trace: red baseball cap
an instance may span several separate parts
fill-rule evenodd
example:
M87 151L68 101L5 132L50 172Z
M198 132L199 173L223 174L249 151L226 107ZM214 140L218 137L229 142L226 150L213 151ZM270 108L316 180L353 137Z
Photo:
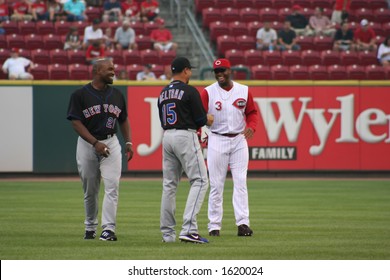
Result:
M293 5L292 8L294 10L300 10L303 8L301 6L296 4L297 5Z
M12 47L11 52L14 52L19 53L19 48L13 48Z
M229 60L228 59L220 58L222 59L218 59L214 61L213 65L213 69L222 68L231 68L231 65Z

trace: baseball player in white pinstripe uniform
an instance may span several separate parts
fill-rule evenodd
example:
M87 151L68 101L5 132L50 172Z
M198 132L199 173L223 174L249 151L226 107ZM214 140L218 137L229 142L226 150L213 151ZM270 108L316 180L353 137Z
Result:
M228 167L230 167L233 179L233 204L236 223L238 230L238 236L251 236L254 232L250 229L247 184L247 173L249 158L247 140L253 137L258 120L258 113L254 103L252 95L249 91L247 86L238 83L231 80L231 66L229 60L225 59L216 59L213 64L216 82L204 89L201 95L203 105L208 113L214 115L214 122L209 128L207 160L208 164L210 184L210 189L208 209L208 215L209 221L208 228L210 236L219 236L222 225L223 209L223 193Z

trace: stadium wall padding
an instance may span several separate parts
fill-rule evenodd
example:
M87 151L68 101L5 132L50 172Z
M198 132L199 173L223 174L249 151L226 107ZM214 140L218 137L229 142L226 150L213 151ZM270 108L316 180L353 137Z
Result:
M278 82L264 81L241 81L247 84L255 94L257 107L264 98L296 98L292 102L297 117L303 105L300 98L313 97L308 109L325 109L323 121L330 122L333 108L345 103L349 97L353 98L357 117L369 109L372 120L366 120L375 138L381 141L363 140L357 136L358 125L354 128L352 140L358 139L357 143L339 144L341 124L337 124L337 134L332 130L329 137L335 141L325 147L326 155L321 158L302 153L302 147L309 151L311 146L300 142L311 141L316 142L315 128L304 130L305 135L298 137L297 143L292 143L283 129L278 143L271 143L262 119L256 133L256 139L249 141L251 157L250 170L275 171L281 170L298 171L331 170L345 171L356 170L390 170L390 161L387 160L390 153L390 81L335 81L331 82L297 81ZM0 81L0 93L2 104L0 130L0 173L14 172L53 173L77 173L75 155L77 136L66 116L70 94L88 81ZM122 91L127 99L130 122L132 127L135 154L134 159L128 164L123 156L123 171L161 171L161 146L159 142L161 133L153 106L157 100L160 90L166 83L158 82L145 83L139 82L116 82L115 86ZM215 81L194 81L190 82L200 90ZM296 146L295 155L289 160L280 157L286 156L286 148ZM152 146L155 140L153 151L142 156L140 146L146 150ZM260 159L260 152L268 157L277 155L277 158ZM318 110L313 113L312 119L317 118L320 114ZM277 147L273 150L260 150L265 147ZM327 163L334 162L334 169ZM308 115L302 125L309 121ZM152 134L158 138L152 141ZM119 138L123 145L123 140L121 136ZM370 100L370 96L377 96Z

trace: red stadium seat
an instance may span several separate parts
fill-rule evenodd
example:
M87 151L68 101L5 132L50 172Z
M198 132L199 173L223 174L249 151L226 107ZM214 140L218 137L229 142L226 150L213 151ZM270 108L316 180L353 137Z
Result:
M211 7L214 7L215 3L215 1L213 0L195 0L195 6L197 15L198 14L202 13L203 9Z
M272 8L263 8L259 10L260 20L261 21L263 22L268 21L268 22L279 21L279 17L278 12L276 9Z
M288 66L286 66L278 64L279 65L275 65L271 66L271 71L273 80L287 80L291 79L290 70Z
M256 65L251 67L252 79L259 80L270 80L271 78L271 74L270 67L265 65Z
M322 61L320 54L320 52L313 50L309 49L311 50L305 50L301 52L302 60L302 64L307 66L318 65L316 64L320 65Z
M282 8L278 10L279 20L280 22L284 22L286 19L286 17L292 13L292 11L291 7L284 7L286 8Z
M69 80L69 76L68 67L67 65L55 64L51 64L53 65L49 65L48 68L50 80Z
M90 78L90 73L88 65L82 64L71 64L67 66L69 67L68 68L70 80L89 80Z
M378 9L382 8L386 9L388 8L388 4L386 0L367 0L368 4L368 7L371 9Z
M253 7L255 7L259 9L269 7L267 8L272 8L273 6L273 0L253 0ZM238 1L240 0L236 0Z
M43 64L36 63L34 60L35 65L34 66L30 71L34 78L34 80L48 80L50 79L49 75L48 66L49 65Z
M141 50L148 49L152 49L153 45L152 41L150 37L151 36L141 35L137 35L136 38L136 42L138 46L138 49Z
M42 35L30 34L29 35L25 35L24 39L25 39L26 44L26 48L31 50L36 49L40 49L44 48L43 36Z
M119 64L123 65L124 63L123 55L123 51L122 50L118 50L110 49L105 51L105 56L108 57L112 58L114 64Z
M20 21L19 24L19 34L23 35L27 35L36 33L36 25L34 21Z
M328 72L326 67L321 65L313 65L308 67L310 75L310 76L312 80L328 80L329 78Z
M24 36L19 34L9 34L11 35L6 35L6 39L8 44L8 47L9 49L14 48L25 48L25 43Z
M203 27L208 28L210 23L213 22L221 20L221 10L216 8L210 7L209 8L202 10L202 21Z
M69 61L68 56L68 52L62 49L55 49L49 51L50 55L51 64L54 64L67 65Z
M85 28L90 25L92 24L90 22L80 21L76 21L78 22L73 22L72 26L74 26L78 28L79 34L84 34Z
M373 11L369 8L360 8L354 11L354 19L352 20L360 22L363 19L368 19L366 20L371 21L375 20L375 14L373 14Z
M275 65L282 64L282 57L280 52L278 51L263 51L264 61L265 64L271 66Z
M57 21L54 23L55 33L57 35L66 35L68 33L70 28L73 24L72 22L62 21ZM84 32L80 33L78 34L84 34Z
M135 31L135 34L139 35L143 34L141 35L146 35L146 32L144 27L144 23L137 21L131 21L129 26Z
M332 49L333 45L333 38L324 36L315 36L313 40L314 48L319 51L325 50L329 50Z
M233 50L227 50L225 54L225 58L227 58L231 63L231 65L236 65L245 64L245 60L244 53L242 50L231 49Z
M291 79L294 80L309 80L310 78L308 67L303 65L294 65L290 67Z
M237 65L233 65L234 67L234 69L232 69L232 79L237 80L246 80L248 79L247 72L245 72L250 70L244 65L240 64ZM250 71L249 73L249 79L250 77Z
M68 53L68 58L69 64L86 64L86 51L82 50L69 50Z
M162 65L156 64L152 64L152 66L151 70L155 75L157 78L163 74L164 74L164 66Z
M364 80L367 78L364 66L353 64L355 65L351 65L347 66L346 71L347 69L348 78L354 80Z
M293 5L291 0L274 0L272 1L273 3L273 8L278 9L289 7L293 7L291 6Z
M127 72L128 70L129 75L129 79L132 80L136 80L137 73L141 71L143 71L143 65L135 64L131 64L133 65L128 65L126 68Z
M229 35L229 28L228 23L221 21L215 21L217 22L212 22L209 24L210 36L211 41L215 42L217 39L217 37L224 35Z
M51 60L50 55L48 50L42 49L31 50L31 57L33 62L42 65L47 65L51 64Z
M346 69L346 67L341 65L331 65L327 67L330 81L331 80L344 80L348 79L348 75Z
M369 2L366 0L353 0L352 2L351 0L350 9L352 10L356 10L362 8L369 8L368 6Z
M298 5L302 7L303 8L314 8L316 7L312 7L312 1L310 0L292 0L292 4L294 5ZM315 1L314 4L315 6Z
M146 50L141 50L140 53L141 58L142 62L143 65L148 64L158 64L160 63L159 58L160 58L158 52L159 51L148 49L144 49Z
M369 27L371 27L374 31L377 36L385 36L385 32L382 27L382 24L381 24L377 22L372 21L370 22L369 23ZM390 21L390 16L389 19Z
M301 52L299 51L293 51L290 50L282 52L283 64L287 66L298 65L302 64Z
M278 31L282 29L283 27L283 22L278 21L274 21L272 22L271 23L271 28L275 29L275 30L278 34Z
M126 68L126 66L125 65L115 64L114 65L114 69L116 77L118 77L120 72L124 70L125 72L126 70L127 80L128 78L128 74Z
M389 23L390 13L390 9L385 8L382 8L374 10L375 16L375 21L383 24L385 23Z
M215 0L214 7L221 9L225 8L226 7L235 7L235 5L236 1L234 0Z
M243 22L237 21L233 22L230 22L229 25L229 32L228 34L233 36L248 35L249 35L247 24Z
M341 52L340 56L341 60L341 64L347 66L360 63L359 62L359 57L358 53L349 51L343 51L345 52Z
M177 55L176 51L171 50L169 51L160 51L158 52L160 64L163 65L170 65L171 63Z
M103 12L101 8L96 6L87 6L85 12L88 17L88 19L91 23L95 18L101 19L102 17Z
M234 1L235 3L234 7L238 9L248 8L252 8L256 7L253 2L252 0L236 0Z
M30 59L31 59L31 51L32 50L26 49L21 48L20 50L19 48L19 56L24 57Z
M149 21L149 22L144 23L143 28L144 26L144 31L146 35L150 35L152 31L159 28L159 24L157 24L157 23L153 21Z
M140 52L137 50L124 50L123 53L124 61L124 65L141 64L142 64L141 55L140 57Z
M225 36L219 36L217 39L217 51L219 56L224 56L225 52L230 49L238 49L238 42L236 41L236 37L227 35L223 35Z
M303 15L308 19L310 19L311 16L314 15L314 9L313 9L306 7L304 8L299 12Z
M237 36L235 37L238 44L238 49L243 50L255 49L256 47L256 38L252 37L253 36L242 35L241 36Z
M7 48L0 48L0 64L3 64L5 60L9 58L10 56L10 50ZM2 72L1 70L0 72Z
M0 34L0 49L8 49L8 44L6 35L2 34Z
M36 23L36 27L37 33L41 35L54 34L55 32L55 30L53 22L49 21L37 21Z
M248 35L251 36L256 37L258 30L263 27L263 23L258 21L253 21L255 22L249 22L247 26L248 28Z
M261 51L260 50L252 49L250 50L248 50L244 51L245 62L244 64L249 66L253 66L257 65L264 64L264 58Z
M17 21L4 21L3 23L2 21L2 26L5 31L5 34L18 34L19 32L19 26Z
M367 79L372 80L387 80L387 72L384 67L373 64L374 65L369 65L365 68L367 76Z
M384 32L383 36L388 37L386 36L390 36L390 22L386 22L388 23L384 23L382 24L383 34Z
M322 65L329 66L329 65L340 64L340 55L338 51L329 50L325 50L321 52Z
M313 39L312 37L304 36L298 36L297 39L297 44L300 45L302 51L305 50L314 50L314 46Z
M250 23L248 22L258 21L260 20L259 11L258 12L257 8L251 8L247 7L249 8L244 8L239 11L240 17L240 21L243 22Z
M58 49L62 49L64 46L64 40L61 39L60 35L53 34L43 35L44 48L48 50Z
M378 64L378 62L377 57L375 52L364 51L360 51L362 52L359 52L359 57L360 65L365 65L365 66L374 64Z
M334 5L334 1L324 0L312 0L312 8L319 7L329 9L333 9Z
M226 8L221 8L221 13L222 21L229 22L239 21L240 19L240 17L239 10L234 8L228 7L224 7Z

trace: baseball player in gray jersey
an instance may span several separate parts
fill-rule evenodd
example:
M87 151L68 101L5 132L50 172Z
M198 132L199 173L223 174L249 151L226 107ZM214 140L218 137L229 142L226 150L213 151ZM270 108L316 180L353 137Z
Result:
M77 90L72 95L69 103L67 119L71 121L74 129L79 135L77 143L76 157L78 169L82 182L84 193L85 221L85 232L84 239L95 239L98 223L98 197L101 178L103 178L105 191L102 214L102 232L99 240L110 241L116 241L116 218L122 161L121 147L116 134L117 122L126 143L126 150L129 161L133 155L131 139L131 132L127 114L126 103L124 97L120 91L110 86L113 82L114 74L114 66L111 59L102 59L96 61L93 67L93 78L92 82Z
M208 186L207 171L196 130L205 125L211 125L213 121L213 116L206 114L201 101L199 93L194 87L187 85L192 74L191 65L187 58L180 57L173 60L171 67L173 75L173 81L161 91L158 101L159 114L161 125L164 131L163 140L163 189L161 207L160 227L163 237L163 242L175 242L176 238L175 226L176 194L178 184L183 171L185 172L191 185L187 200L183 217L183 223L179 238L181 241L197 243L208 243L207 239L201 237L198 232L197 217L203 202Z
M253 232L249 225L249 211L247 185L247 173L249 158L247 139L252 138L258 121L258 113L254 103L252 95L247 86L238 83L231 80L231 68L230 61L226 59L216 59L213 65L215 77L217 81L203 90L201 94L203 105L207 112L215 115L215 120L210 127L210 134L208 138L208 146L207 157L210 180L209 209L208 211L209 221L208 228L210 236L219 236L222 227L223 207L223 193L226 176L229 166L231 171L233 179L233 205L237 228L238 228L238 236L251 236Z

